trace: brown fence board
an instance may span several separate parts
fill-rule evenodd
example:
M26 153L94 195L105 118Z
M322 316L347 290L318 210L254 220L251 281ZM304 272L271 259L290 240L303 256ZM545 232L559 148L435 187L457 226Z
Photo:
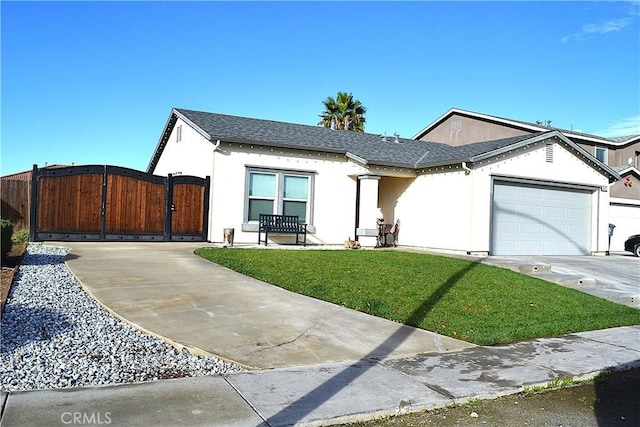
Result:
M0 210L2 218L10 220L14 226L14 230L19 230L29 228L30 222L31 186L31 181L2 179L0 182L0 187L1 203Z
M203 227L203 219L202 212L204 205L204 187L194 184L175 184L173 187L173 203L175 209L172 215L172 223L171 232L177 234L201 234Z
M160 234L164 233L166 194L166 186L158 183L146 182L136 178L118 175L110 174L107 181L106 233L127 233Z
M103 176L99 174L43 177L39 183L38 196L37 229L43 232L49 232L53 231L66 233L100 232L100 217L102 184Z

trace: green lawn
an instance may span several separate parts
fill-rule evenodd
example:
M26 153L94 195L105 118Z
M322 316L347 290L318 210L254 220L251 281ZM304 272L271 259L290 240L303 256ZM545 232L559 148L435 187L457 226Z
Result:
M640 310L634 309L509 270L460 259L434 255L394 251L300 250L286 250L203 248L195 252L202 257L247 275L289 290L357 310L481 345L505 344L519 341L611 327L640 324Z

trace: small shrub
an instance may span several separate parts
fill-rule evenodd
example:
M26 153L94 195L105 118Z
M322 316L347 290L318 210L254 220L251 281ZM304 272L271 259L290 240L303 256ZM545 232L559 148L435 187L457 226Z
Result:
M13 243L12 242L13 228L13 224L8 220L4 219L0 219L1 233L1 253L3 257L11 251Z
M29 230L27 229L22 229L13 233L12 240L14 245L21 245L28 242L29 240Z

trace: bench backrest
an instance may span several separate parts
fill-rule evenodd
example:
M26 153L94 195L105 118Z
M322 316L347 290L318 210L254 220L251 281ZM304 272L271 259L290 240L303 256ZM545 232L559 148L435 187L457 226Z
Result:
M259 219L259 225L261 229L267 228L271 231L282 230L298 230L300 225L298 216L286 215L260 214Z

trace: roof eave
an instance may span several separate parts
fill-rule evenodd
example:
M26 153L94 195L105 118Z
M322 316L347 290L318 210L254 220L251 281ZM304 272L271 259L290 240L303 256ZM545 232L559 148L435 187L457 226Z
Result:
M455 165L465 163L473 163L470 157L459 157L461 158L456 158L443 161L432 162L428 162L419 164L415 164L413 167L417 170L422 169L433 168L445 166Z
M154 172L160 157L162 153L177 119L176 110L173 108L167 120L159 139L153 154L148 164L146 172L152 174Z
M367 161L367 160L352 153L347 151L345 154L345 156L349 159L361 164L365 166L367 166L369 165Z
M579 134L569 131L563 130L559 130L568 137L582 140L609 146L623 146L636 141L633 140L637 137L633 137L627 140L619 141L613 141L609 139L603 137L599 137L595 135L592 136L583 134Z
M230 143L254 145L275 148L287 149L299 151L317 152L346 155L347 151L339 149L326 147L300 146L302 145L291 144L275 141L265 141L231 137L223 136L214 136L209 141L219 140Z
M634 166L632 165L630 165L621 170L617 173L620 175L621 178L623 174L632 173L639 177L640 177L640 170Z

